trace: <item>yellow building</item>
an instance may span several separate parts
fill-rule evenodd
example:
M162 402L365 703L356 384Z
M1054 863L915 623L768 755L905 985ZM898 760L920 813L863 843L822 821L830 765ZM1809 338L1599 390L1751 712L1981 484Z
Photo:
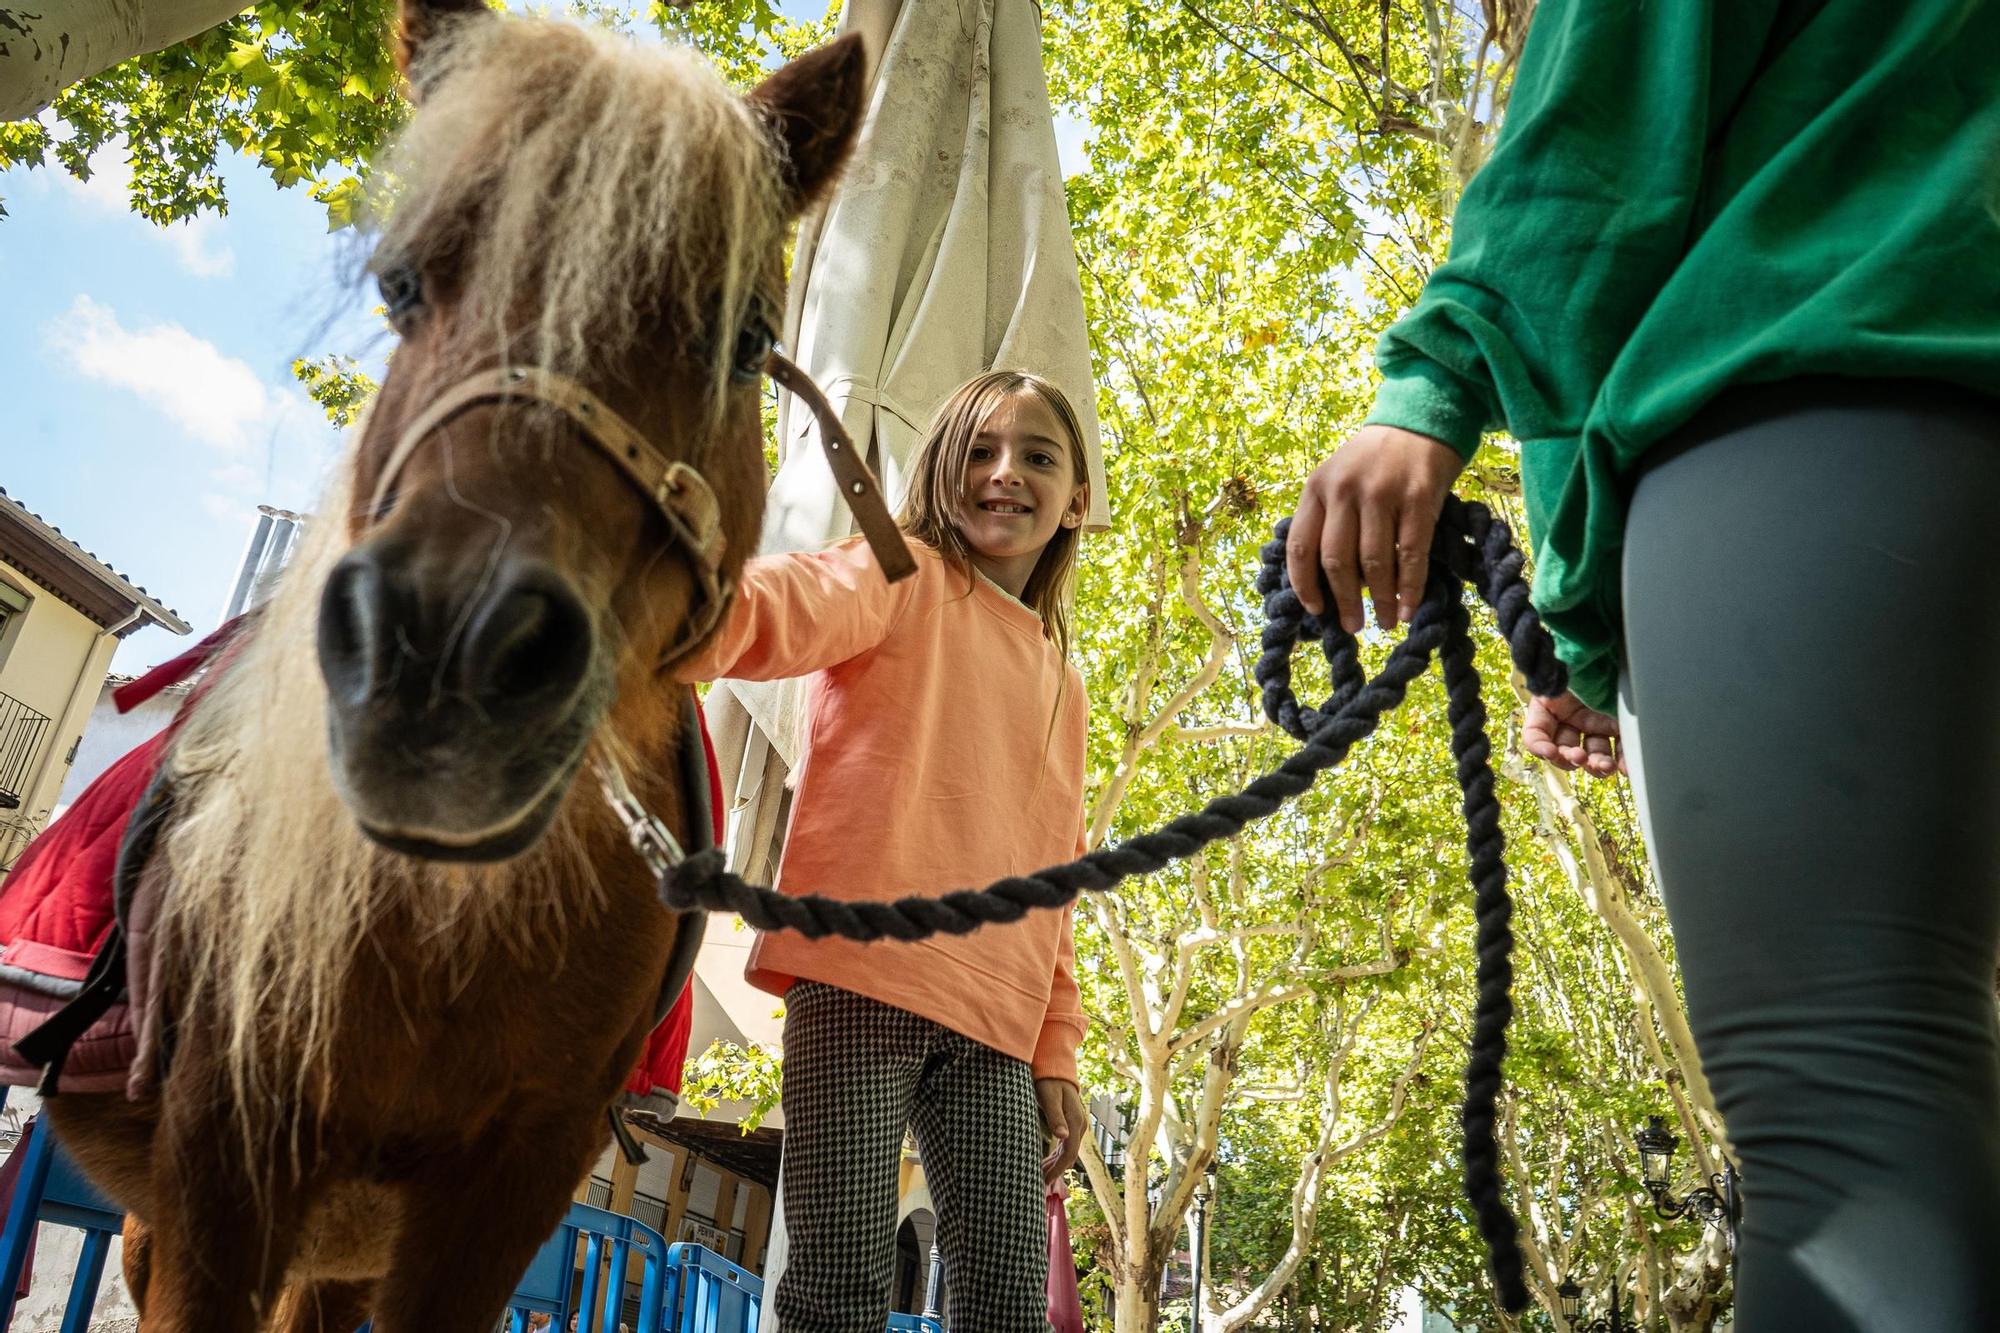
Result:
M49 818L120 638L150 623L185 636L192 628L170 609L0 489L0 875Z

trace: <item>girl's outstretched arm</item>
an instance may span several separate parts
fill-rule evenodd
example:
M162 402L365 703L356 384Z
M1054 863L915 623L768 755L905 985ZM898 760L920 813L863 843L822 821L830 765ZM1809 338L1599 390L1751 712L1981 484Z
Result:
M748 562L729 610L716 632L691 658L675 667L676 677L689 682L727 678L769 680L802 676L843 663L881 644L909 602L920 577L889 585L865 541L856 537L825 550L755 558Z

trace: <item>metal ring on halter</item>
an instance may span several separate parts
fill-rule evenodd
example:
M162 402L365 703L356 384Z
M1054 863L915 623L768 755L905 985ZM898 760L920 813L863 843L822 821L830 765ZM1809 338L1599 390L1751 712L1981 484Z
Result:
M729 600L730 589L721 572L726 546L716 494L699 471L683 461L667 459L644 435L584 386L565 375L539 367L502 365L474 373L441 394L404 431L384 463L367 513L372 522L380 517L402 471L419 446L443 424L471 407L485 403L515 400L537 402L558 412L645 494L665 520L676 542L689 553L700 597L681 635L661 654L662 667L683 655L713 629Z
M617 762L605 754L595 764L604 798L620 822L632 847L657 880L687 860L685 849L665 823L646 809L633 792Z

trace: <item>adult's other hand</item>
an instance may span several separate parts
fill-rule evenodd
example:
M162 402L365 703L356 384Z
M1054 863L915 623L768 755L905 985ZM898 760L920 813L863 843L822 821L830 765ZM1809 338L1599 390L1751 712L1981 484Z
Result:
M1411 618L1423 597L1430 542L1447 492L1465 463L1454 449L1431 437L1394 427L1375 425L1362 427L1309 475L1291 525L1285 557L1291 581L1306 609L1318 616L1325 611L1320 574L1331 589L1343 628L1357 634L1364 624L1363 587L1373 596L1378 622L1385 630Z
M1628 771L1620 740L1618 719L1590 708L1572 693L1558 698L1531 698L1522 722L1522 743L1525 750L1567 772L1580 769L1601 778Z

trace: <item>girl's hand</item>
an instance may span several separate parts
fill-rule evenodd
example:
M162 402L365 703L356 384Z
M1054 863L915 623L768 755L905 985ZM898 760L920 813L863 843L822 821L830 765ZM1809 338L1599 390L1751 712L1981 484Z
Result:
M1036 1093L1046 1131L1056 1142L1041 1164L1045 1183L1052 1186L1077 1160L1085 1137L1089 1132L1088 1118L1076 1085L1061 1078L1040 1078L1035 1080Z
M1613 753L1621 732L1616 718L1586 707L1573 693L1556 699L1537 697L1530 700L1522 725L1522 747L1534 755L1565 771L1583 770L1599 778L1627 772L1626 759L1621 746Z
M1315 616L1324 613L1320 574L1331 588L1342 627L1358 634L1364 625L1362 586L1372 592L1378 624L1386 631L1413 616L1423 596L1430 543L1446 494L1465 463L1452 448L1431 437L1387 425L1364 426L1307 477L1292 523L1286 549L1288 573L1303 606Z

